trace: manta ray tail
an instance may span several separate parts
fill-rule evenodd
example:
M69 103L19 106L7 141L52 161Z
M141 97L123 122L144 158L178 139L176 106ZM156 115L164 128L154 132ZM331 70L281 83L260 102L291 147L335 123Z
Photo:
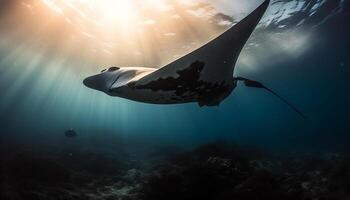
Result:
M247 87L251 87L264 89L272 94L278 98L286 104L303 118L306 119L306 117L300 110L290 103L284 98L278 94L274 91L270 89L264 85L262 83L245 78L241 77L238 77L234 78L234 80L235 82L239 81L243 81L243 82Z

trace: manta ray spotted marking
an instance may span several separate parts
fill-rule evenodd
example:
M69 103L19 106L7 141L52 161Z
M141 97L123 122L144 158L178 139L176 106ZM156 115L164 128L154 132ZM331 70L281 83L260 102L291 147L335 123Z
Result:
M262 4L246 17L231 28L213 40L196 50L173 62L159 69L138 67L113 67L104 70L99 74L89 77L84 80L84 85L90 88L101 91L111 96L115 96L140 102L156 104L175 104L196 102L201 106L217 106L232 93L233 89L237 86L237 81L243 81L247 87L263 88L270 92L282 100L298 113L303 116L301 112L277 94L260 83L259 82L239 77L233 77L235 65L242 49L267 9L271 0L265 0Z

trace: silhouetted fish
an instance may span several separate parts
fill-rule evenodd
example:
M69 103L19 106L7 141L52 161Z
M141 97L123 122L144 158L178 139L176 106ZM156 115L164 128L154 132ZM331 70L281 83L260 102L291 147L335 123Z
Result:
M73 138L71 137L76 137L77 136L77 132L75 130L71 129L69 131L68 129L65 133L65 136L68 137Z

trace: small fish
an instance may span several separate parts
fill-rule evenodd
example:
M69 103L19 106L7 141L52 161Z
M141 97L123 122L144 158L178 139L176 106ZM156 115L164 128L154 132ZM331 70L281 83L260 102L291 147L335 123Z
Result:
M69 131L68 129L65 133L66 138L67 137L72 138L77 136L77 132L75 130L71 129Z

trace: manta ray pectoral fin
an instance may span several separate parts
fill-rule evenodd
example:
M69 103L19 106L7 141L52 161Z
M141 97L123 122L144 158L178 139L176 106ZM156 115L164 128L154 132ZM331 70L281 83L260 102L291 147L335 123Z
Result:
M236 83L238 81L243 81L244 85L248 87L259 88L264 89L272 94L278 98L286 104L303 118L305 119L306 117L302 112L293 105L290 103L284 98L275 92L264 85L260 82L256 81L241 77L235 77L234 79L234 83Z
M178 72L191 68L193 63L199 62L203 64L203 70L201 68L200 79L213 84L225 81L229 82L232 80L232 76L236 62L244 46L261 19L268 7L270 0L266 0L247 16L219 36L186 55L143 77L138 81L136 85L145 85L156 80L163 79L174 78L178 77Z

